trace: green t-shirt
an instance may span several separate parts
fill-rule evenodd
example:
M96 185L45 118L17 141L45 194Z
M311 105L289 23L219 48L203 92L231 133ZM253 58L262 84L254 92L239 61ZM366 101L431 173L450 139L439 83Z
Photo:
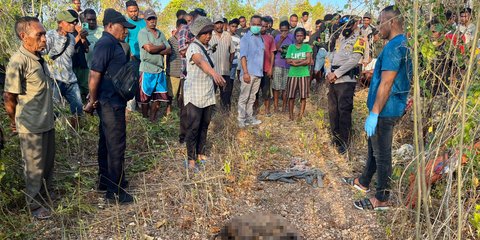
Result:
M306 44L302 44L302 46L298 50L295 44L291 44L288 48L287 51L286 58L295 60L302 59L306 59L307 57L307 53L312 53L312 49L310 45ZM305 66L290 66L289 72L288 75L290 77L303 77L310 76L309 66Z
M152 54L147 52L143 47L145 45L149 43L154 44L152 45L158 46L162 44L166 46L166 48L171 48L164 34L160 30L156 30L158 34L156 36L146 28L142 28L138 33L138 42L140 50L140 59L141 61L139 69L141 72L154 73L159 73L163 71L164 67L164 55L159 54Z

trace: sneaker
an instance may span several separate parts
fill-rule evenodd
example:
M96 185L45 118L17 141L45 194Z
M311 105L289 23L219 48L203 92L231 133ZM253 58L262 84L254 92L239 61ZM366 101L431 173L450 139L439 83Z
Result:
M253 118L249 120L248 123L252 125L258 125L262 123L262 121L255 118Z
M109 203L113 202L117 202L120 204L128 204L133 202L134 200L133 196L125 192L119 193L121 194L116 194L111 192L107 192L105 196L106 199Z

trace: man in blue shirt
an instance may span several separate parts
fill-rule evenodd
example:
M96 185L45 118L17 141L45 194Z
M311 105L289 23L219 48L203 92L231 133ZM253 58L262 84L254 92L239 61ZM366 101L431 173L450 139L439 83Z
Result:
M375 172L377 172L377 184L375 197L354 202L356 208L364 210L384 210L388 209L389 190L389 183L392 172L392 163L391 150L393 135L393 129L396 122L404 113L410 88L410 81L412 77L412 66L409 49L407 45L408 42L403 29L403 18L399 10L393 6L389 6L382 10L379 17L380 23L379 28L381 37L388 40L388 44L384 48L379 56L374 69L374 74L371 83L368 96L367 105L370 112L365 124L365 128L368 138L368 157L366 165L362 174L359 178L344 178L345 182L364 192L369 192L369 185Z
M140 61L140 47L138 43L138 34L140 30L146 27L146 23L143 18L139 18L139 9L136 0L130 0L126 2L127 21L136 27L132 29L128 29L128 34L126 38L125 37L125 42L129 44L130 48L131 55L131 59L135 61ZM136 100L132 98L127 104L127 111L134 111L136 108Z
M140 47L138 43L138 34L141 29L146 27L146 22L142 19L138 17L139 15L139 9L137 4L135 0L130 0L126 2L127 16L127 21L135 26L136 27L132 29L128 29L128 34L125 40L125 42L129 43L131 51L132 57L136 60L140 60Z
M261 17L257 15L251 16L250 30L241 38L240 45L241 72L240 76L241 84L240 94L238 102L238 121L239 127L243 128L247 125L257 125L262 122L253 116L253 107L260 84L261 78L263 77L264 51L265 46L262 38L260 34L261 26Z
M105 9L103 24L105 30L95 46L93 59L91 64L89 82L89 101L84 108L84 112L91 113L96 109L100 119L99 128L98 158L99 170L99 180L98 191L106 191L106 200L115 200L121 203L129 203L133 202L133 197L124 190L128 184L125 178L124 166L126 143L126 122L125 115L126 101L115 91L112 79L108 76L114 75L128 62L129 58L125 53L120 43L125 37L125 28L130 29L136 27L132 24L128 23L124 16L120 13L112 9Z

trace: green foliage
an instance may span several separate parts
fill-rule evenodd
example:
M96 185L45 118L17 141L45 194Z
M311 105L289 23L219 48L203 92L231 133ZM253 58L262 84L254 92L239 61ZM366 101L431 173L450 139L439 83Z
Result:
M293 8L293 13L295 13L301 18L303 12L306 11L310 13L309 18L313 20L314 24L315 20L323 18L324 14L324 9L323 5L319 2L312 6L308 0L304 0L297 3Z
M475 231L478 238L480 238L480 206L478 203L475 207L475 211L474 211L470 220L470 222L474 228Z
M21 1L16 1L0 0L0 6L9 6L8 11L0 9L0 25L2 32L0 35L0 65L6 66L11 55L17 47L19 42L15 34L14 25L16 17L23 15L22 12L23 5Z
M224 11L225 11L224 15L227 19L231 19L241 17L239 16L244 16L248 18L256 13L256 11L254 7L248 4L244 4L239 0L225 0L225 5L221 5Z

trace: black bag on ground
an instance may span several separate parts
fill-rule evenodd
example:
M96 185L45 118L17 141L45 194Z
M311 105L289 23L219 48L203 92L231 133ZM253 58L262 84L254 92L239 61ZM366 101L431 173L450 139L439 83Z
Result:
M120 95L127 101L128 101L134 98L139 90L139 80L140 74L139 70L140 62L141 61L131 60L124 65L118 72L112 75L107 72L107 76L112 80L114 87L115 91Z

